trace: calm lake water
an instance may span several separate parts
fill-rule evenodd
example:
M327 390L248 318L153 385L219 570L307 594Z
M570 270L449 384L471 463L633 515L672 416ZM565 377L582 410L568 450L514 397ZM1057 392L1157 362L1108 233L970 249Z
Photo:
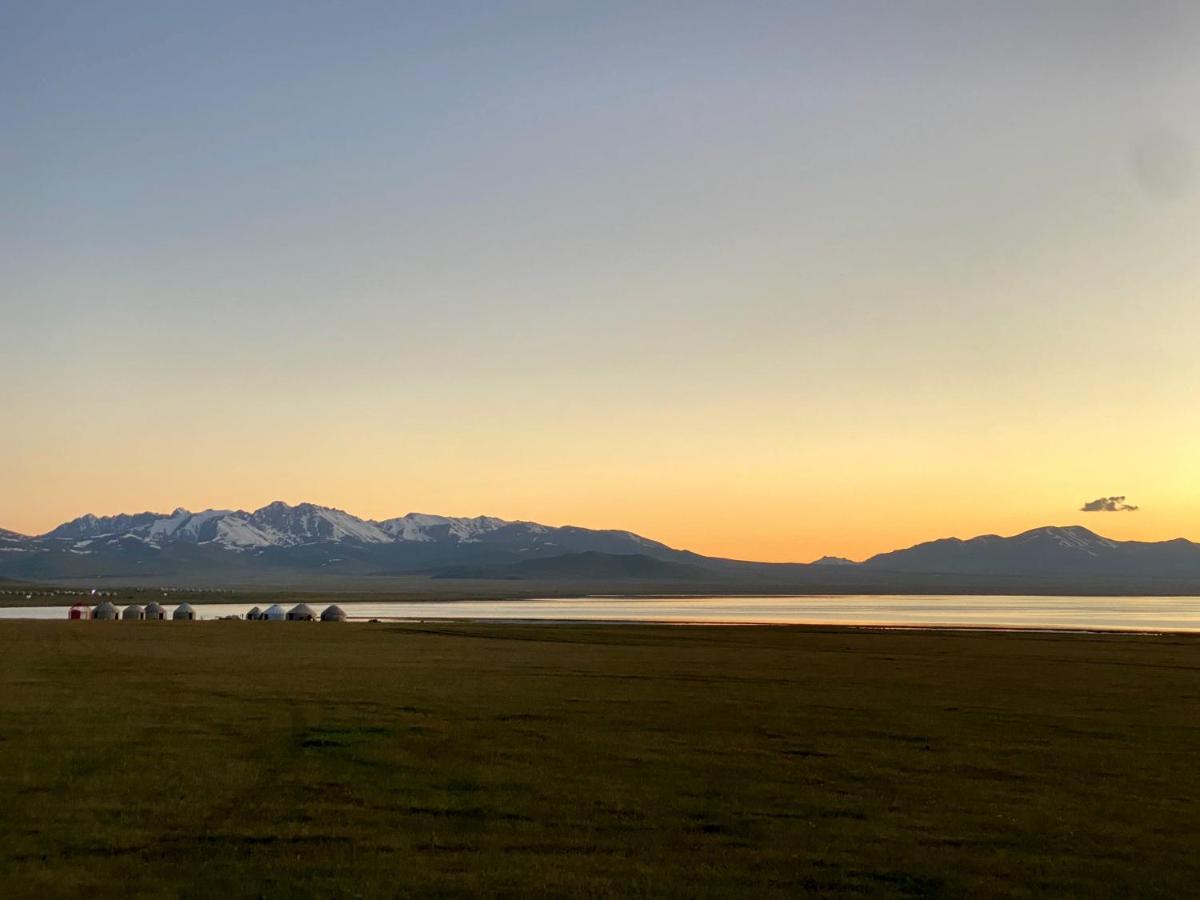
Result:
M1060 597L1038 596L924 596L868 595L838 596L647 598L640 599L601 597L512 601L352 602L340 604L351 619L412 620L446 619L536 621L709 623L742 625L765 624L828 624L912 627L921 626L1200 632L1200 597ZM66 619L68 606L0 608L0 618ZM247 604L197 604L199 619L245 614ZM318 613L328 602L301 597ZM160 598L170 614L176 602Z

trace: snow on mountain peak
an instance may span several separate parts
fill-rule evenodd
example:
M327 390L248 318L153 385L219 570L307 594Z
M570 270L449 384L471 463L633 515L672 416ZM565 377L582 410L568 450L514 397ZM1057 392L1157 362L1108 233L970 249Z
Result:
M1016 540L1025 543L1038 540L1048 540L1065 549L1078 551L1094 556L1103 551L1118 546L1112 541L1102 537L1082 526L1048 526L1032 530L1017 536Z
M474 542L482 535L495 531L512 523L495 517L483 516L469 518L461 517L450 517L419 513L409 513L404 516L376 523L381 530L397 541L429 542L451 538L461 542Z
M233 550L243 550L277 546L280 542L281 537L278 533L257 526L243 513L231 513L217 519L212 540L216 543Z
M284 536L283 544L288 545L311 542L315 540L330 541L353 540L365 543L389 543L393 539L376 525L353 516L341 510L305 503L293 507L281 501L276 501L252 513L249 518L254 525L276 532Z
M170 537L191 517L191 513L180 506L170 517L155 520L149 527L147 536L152 540Z

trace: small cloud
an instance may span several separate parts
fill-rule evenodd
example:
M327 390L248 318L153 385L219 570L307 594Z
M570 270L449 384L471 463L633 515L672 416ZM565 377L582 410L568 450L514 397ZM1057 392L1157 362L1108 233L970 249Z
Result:
M1088 512L1108 512L1137 511L1139 506L1127 504L1125 496L1111 496L1097 499L1086 503L1081 507L1081 511Z

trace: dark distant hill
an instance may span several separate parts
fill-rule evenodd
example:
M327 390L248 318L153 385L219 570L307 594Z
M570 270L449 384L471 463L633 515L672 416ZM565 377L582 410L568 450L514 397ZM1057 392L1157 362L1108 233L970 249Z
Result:
M1102 537L1082 526L1049 526L1031 530L1012 537L985 535L966 540L951 538L923 543L910 548L876 555L860 565L866 568L880 571L992 575L1053 576L1083 576L1200 577L1200 544L1181 539L1155 543L1112 540Z
M434 573L432 577L442 579L580 579L605 581L612 580L657 580L694 581L714 578L714 570L691 564L669 562L641 554L615 554L586 551L541 559L525 560L501 566L491 567L456 566Z

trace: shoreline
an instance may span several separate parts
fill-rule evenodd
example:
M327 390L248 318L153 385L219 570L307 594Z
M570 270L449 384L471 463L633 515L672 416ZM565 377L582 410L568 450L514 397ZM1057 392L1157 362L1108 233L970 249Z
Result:
M519 603L591 600L605 601L772 600L818 600L847 601L859 598L910 600L959 598L1028 600L1037 599L1110 601L1115 600L1141 601L1194 599L1200 610L1200 593L1104 593L1033 591L986 592L956 591L794 591L760 592L746 591L658 593L638 592L621 593L584 591L555 593L551 591L510 594L501 591L476 595L452 594L448 595L414 594L344 590L290 590L286 588L242 589L181 589L101 588L95 596L82 589L42 587L38 588L0 591L0 610L68 606L82 601L92 605L106 599L118 606L155 601L171 604L186 602L194 606L230 605L244 603L260 605L265 602L311 602L394 604L418 604Z
M896 633L941 634L1035 635L1057 637L1095 636L1136 637L1200 637L1200 624L1195 629L1047 626L1031 625L909 623L741 621L661 619L584 619L570 618L374 616L370 617L348 617L343 623L322 623L318 621L303 624L331 625L338 624L363 625L410 625L527 627L532 626L565 627L594 627L624 629L638 626L686 629L714 628L725 629L780 629L824 634L842 632L891 634ZM60 623L75 627L89 627L94 620L70 620L65 618L40 616L0 616L0 628L6 623ZM248 621L228 618L213 618L181 622L176 625L169 619L163 621L175 627L184 627ZM113 620L115 624L124 627L134 623Z
M383 618L376 617L377 624L427 624L541 626L612 626L619 627L642 626L692 628L736 628L805 630L821 633L842 631L896 633L940 633L1027 634L1057 636L1105 635L1154 637L1167 636L1187 637L1200 636L1200 625L1195 630L1177 629L1086 628L1043 626L908 624L822 622L729 622L706 620L628 619L603 619L439 618L416 619L409 617ZM348 622L354 624L372 624L371 619L349 618Z

